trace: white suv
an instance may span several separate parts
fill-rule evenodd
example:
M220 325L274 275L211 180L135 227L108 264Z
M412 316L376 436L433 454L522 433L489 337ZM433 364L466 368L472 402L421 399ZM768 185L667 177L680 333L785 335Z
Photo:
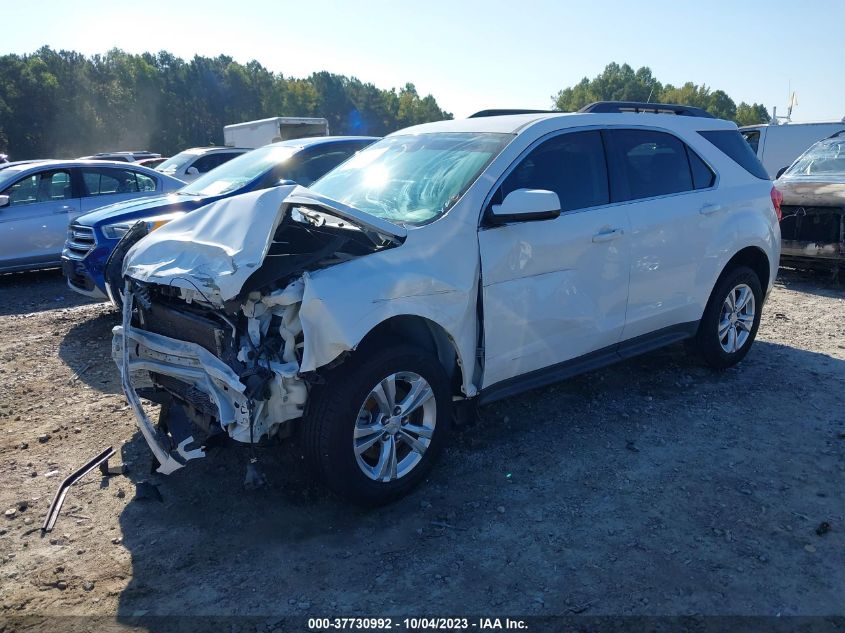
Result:
M779 260L778 200L761 166L732 123L703 116L595 112L584 114L537 113L436 122L399 131L363 150L308 188L283 186L214 203L165 226L136 244L126 257L123 325L114 329L113 353L141 430L166 474L205 454L202 436L222 433L247 444L301 430L305 456L316 474L335 492L362 503L382 503L399 497L421 480L447 440L455 411L465 404L488 403L687 338L710 366L723 369L740 361L752 345ZM145 414L140 397L163 404L158 427Z
M223 147L198 147L185 150L167 159L155 167L156 170L187 183L192 182L204 174L240 155L247 153L250 149Z

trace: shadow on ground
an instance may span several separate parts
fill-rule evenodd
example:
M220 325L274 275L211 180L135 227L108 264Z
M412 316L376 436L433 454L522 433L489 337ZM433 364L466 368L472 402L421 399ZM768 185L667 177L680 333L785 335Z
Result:
M60 308L66 308L96 302L69 289L67 283L59 268L40 271L0 274L0 316L38 312Z
M841 395L845 382L845 363L828 356L758 341L744 364L718 375L690 362L677 346L483 408L478 424L458 431L427 482L404 500L372 511L350 507L312 483L303 469L296 444L258 449L259 464L271 483L267 489L245 494L241 485L250 451L243 446L224 447L168 477L146 475L149 452L139 435L123 446L124 460L134 464L132 478L157 483L164 501L133 500L120 516L124 544L132 556L132 577L119 599L118 620L131 625L135 616L176 614L265 616L517 614L821 614L840 608L845 578L845 468ZM821 538L812 531L821 520L830 520L837 529ZM141 620L150 631L167 630L167 620Z
M120 323L120 316L115 308L96 316L78 321L69 330L59 345L58 354L64 363L73 369L79 380L97 390L106 393L122 393L119 374L116 366L111 357L112 328Z
M779 268L777 282L787 289L827 297L841 297L845 287L845 275L839 276L838 280L833 278L830 272L815 270L802 270L790 268Z

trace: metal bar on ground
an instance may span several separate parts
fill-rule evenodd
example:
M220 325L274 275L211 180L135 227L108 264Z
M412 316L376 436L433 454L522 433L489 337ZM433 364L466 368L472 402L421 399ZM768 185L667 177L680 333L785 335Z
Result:
M78 469L65 478L57 491L49 508L48 513L41 528L41 537L52 530L57 519L67 493L69 488L85 475L115 454L114 447L109 447Z

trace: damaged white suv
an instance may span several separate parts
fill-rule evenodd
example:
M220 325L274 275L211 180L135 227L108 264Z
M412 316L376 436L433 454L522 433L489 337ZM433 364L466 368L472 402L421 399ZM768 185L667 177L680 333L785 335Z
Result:
M486 403L687 338L710 365L722 369L743 359L755 337L763 304L775 278L779 256L778 201L757 160L732 123L668 108L662 115L600 111L572 114L540 113L481 117L427 124L397 132L363 150L308 188L283 186L216 202L165 226L135 244L125 260L123 325L114 329L113 355L121 370L124 390L163 474L203 456L207 435L224 434L246 444L288 435L299 426L306 456L315 473L335 492L361 503L382 503L399 497L422 479L447 440L454 413L462 403ZM140 398L164 404L158 425L147 417Z

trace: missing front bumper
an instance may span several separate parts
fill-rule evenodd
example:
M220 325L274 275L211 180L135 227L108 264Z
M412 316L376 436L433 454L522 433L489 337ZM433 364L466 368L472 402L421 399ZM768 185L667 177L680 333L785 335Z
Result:
M190 460L204 457L203 448L190 448L195 443L192 435L181 437L176 441L166 435L152 422L145 412L136 388L154 386L151 374L169 376L195 388L207 395L216 408L221 426L225 429L230 425L241 427L249 425L250 410L248 400L243 393L245 388L234 371L219 359L198 344L174 339L158 334L137 329L131 325L133 294L126 291L123 309L123 325L113 328L112 355L120 370L122 386L140 431L160 465L156 471L167 475L182 467Z

